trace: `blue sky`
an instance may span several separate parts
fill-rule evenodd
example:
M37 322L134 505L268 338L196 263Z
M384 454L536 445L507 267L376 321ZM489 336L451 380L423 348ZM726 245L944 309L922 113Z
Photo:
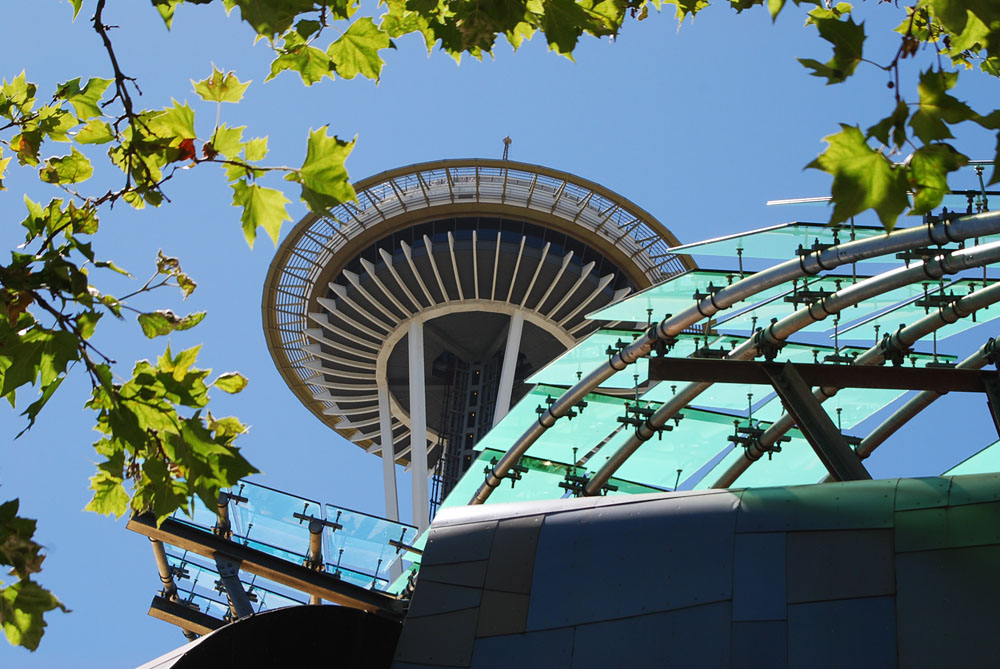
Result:
M400 39L378 86L366 81L328 81L306 90L292 73L265 84L270 52L219 7L181 7L170 34L147 2L110 2L106 15L124 71L140 80L143 107L166 107L172 97L195 105L202 133L210 133L215 108L199 104L188 80L208 76L212 64L254 81L243 104L223 108L223 121L269 137L273 163L300 165L308 130L328 124L340 137L359 137L348 166L354 180L405 164L442 158L500 157L504 135L512 136L511 159L563 169L613 189L655 215L684 242L795 219L826 220L824 208L797 210L764 207L766 200L826 194L827 176L802 168L824 148L820 137L837 131L839 121L868 127L893 107L886 75L870 66L848 87L827 87L798 64L794 57L829 58L828 50L793 8L774 25L762 10L741 17L722 7L710 9L679 30L668 14L629 24L616 42L584 40L573 62L550 53L537 38L516 54L501 45L494 59L455 61L438 52L428 57L420 39ZM239 370L250 378L250 387L237 398L216 396L214 413L238 415L253 427L240 441L265 485L375 513L382 513L380 461L341 440L297 403L272 366L260 328L261 287L274 247L263 237L252 251L246 248L223 176L201 168L176 178L167 191L172 204L138 213L123 206L105 214L96 249L143 279L152 269L157 249L178 257L200 286L186 304L166 292L146 304L210 313L201 327L169 338L174 351L203 342L200 363L217 371ZM0 644L0 666L135 666L184 642L178 630L145 615L158 583L147 541L110 519L82 511L93 466L93 415L82 408L88 389L82 376L66 383L29 434L13 442L24 421L5 405L0 410L0 498L21 497L23 515L39 518L38 538L49 550L41 582L58 594L74 612L50 614L48 632L36 654ZM110 75L100 45L87 20L93 4L87 1L76 24L66 2L3 3L2 77L12 78L22 69L44 89L77 76ZM884 474L933 474L996 438L981 398L955 397L941 401L937 411L962 412L964 432L959 444L929 417L905 430L898 443L914 442L914 450L891 449L872 466ZM145 340L134 322L103 324L97 341L128 370L133 360L158 356L167 340ZM51 197L31 173L9 176L0 203L7 224L0 228L0 242L18 244L23 192L37 199ZM997 82L967 77L957 93L974 104L996 99ZM992 157L993 139L974 130L955 144L976 159ZM963 356L992 333L982 326L955 342L954 352ZM899 10L881 5L864 7L870 27L884 24ZM868 44L875 59L887 61L897 44L873 39ZM297 221L305 209L296 202L290 212ZM404 505L410 494L403 480L399 496ZM127 291L122 284L102 283L109 290Z

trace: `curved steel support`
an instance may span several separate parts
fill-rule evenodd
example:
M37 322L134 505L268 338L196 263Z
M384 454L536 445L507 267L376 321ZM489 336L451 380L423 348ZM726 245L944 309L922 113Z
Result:
M933 391L922 391L908 401L878 426L866 437L862 440L856 450L859 457L863 460L868 458L876 448L882 444L906 423L946 393L941 393ZM978 370L990 363L990 358L993 352L992 344L988 342L977 351L956 365L956 369L965 369Z
M972 267L1000 260L1000 241L968 249L961 249L922 263L896 269L856 283L802 308L771 325L760 333L765 344L780 345L789 337L803 328L849 307L886 292L928 278L936 279ZM661 406L633 436L618 448L591 479L583 492L587 495L596 495L607 481L642 444L649 439L673 416L712 384L704 382L690 384L678 390L672 399ZM760 343L753 335L730 352L726 359L735 360L748 360L757 356Z
M766 289L788 281L870 258L928 245L942 245L971 238L983 237L1000 232L1000 211L961 217L953 221L930 221L918 227L895 231L884 236L849 242L806 254L740 280L695 304L677 315L664 319L625 349L614 355L609 361L589 373L557 399L540 418L537 424L528 429L508 450L496 464L470 500L470 504L484 504L509 470L541 435L586 395L616 372L648 354L654 341L668 339L700 321Z
M890 345L904 350L939 328L968 316L978 310L1000 301L1000 282L970 294L949 304L886 337ZM747 452L746 457L738 460L713 484L712 488L729 488L746 469L783 435L794 426L794 420L786 413L773 423ZM855 358L854 365L880 365L885 359L885 342L880 342ZM830 386L817 388L812 394L821 403L836 395L840 389ZM969 251L996 246L1000 243L994 243L974 248Z

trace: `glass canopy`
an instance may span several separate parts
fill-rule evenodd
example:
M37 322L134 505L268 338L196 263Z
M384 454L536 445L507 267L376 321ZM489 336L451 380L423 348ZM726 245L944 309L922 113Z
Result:
M815 223L793 222L702 241L671 248L669 252L674 254L714 256L735 259L739 257L778 260L794 258L799 247L810 248L817 241L821 244L836 244L885 234L884 228L871 226L831 225Z
M232 540L295 564L301 564L307 559L310 536L309 525L312 519L323 521L323 554L327 572L338 574L342 580L367 588L383 589L389 584L389 568L399 553L390 541L408 543L417 535L415 527L290 494L244 480L229 496L228 509L232 532ZM176 512L174 518L210 533L216 525L217 515L199 503L191 519ZM336 529L331 524L343 526Z
M588 315L589 319L641 323L658 322L670 314L675 314L696 304L695 294L707 295L740 279L740 273L736 271L703 270L699 269L686 272L670 278L662 283L629 296ZM777 286L752 297L752 303L772 299L790 290L792 286ZM738 303L733 309L745 308L751 303Z
M900 325L909 325L935 311L937 306L923 304L924 293L923 284L918 284L914 295L905 303L866 319L840 331L840 335L851 338L880 336L897 330ZM982 324L993 320L1000 316L1000 305L995 304L976 312L971 316L943 326L936 331L937 340L943 340ZM994 280L970 279L962 279L946 285L943 289L929 286L926 295L932 298L946 296L949 302L952 297L958 299L986 286L995 284Z
M575 383L582 374L587 374L609 358L608 350L617 351L617 346L622 343L629 344L641 333L634 330L603 329L593 333L530 377L526 382L540 384L566 384ZM615 374L601 385L605 388L633 388L636 382L635 375L639 374L639 382L644 382L648 375L648 359L642 358L633 365Z
M944 473L945 476L1000 472L1000 441L996 441L968 458Z

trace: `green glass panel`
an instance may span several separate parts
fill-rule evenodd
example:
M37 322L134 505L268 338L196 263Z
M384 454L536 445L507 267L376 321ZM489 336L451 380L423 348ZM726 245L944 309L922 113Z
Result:
M829 275L810 279L806 282L793 282L793 288L786 294L778 298L751 308L733 316L721 318L717 327L726 331L735 331L748 334L757 327L765 327L774 319L780 320L806 307L806 303L795 299L797 293L803 290L816 291L829 294L848 288L855 282L854 276ZM850 323L867 317L871 314L897 304L905 300L913 299L923 294L923 288L920 284L888 291L865 301L856 306L845 309L840 315L840 321L837 327L839 332L843 332ZM835 318L830 316L825 319L817 321L802 329L801 332L821 332L832 331L835 326ZM867 277L859 276L855 280L859 281Z
M609 361L608 347L615 351L617 342L630 343L638 336L639 332L631 330L598 330L558 357L528 379L527 383L546 384L573 384L583 375L588 374L598 366ZM635 384L635 374L639 375L639 382L645 381L648 375L648 358L642 358L634 364L618 372L602 384L604 388L632 388Z
M878 337L898 329L900 325L909 325L933 312L934 308L925 308L912 301L859 322L841 331L841 336L852 339L862 338L866 339ZM995 304L978 311L972 316L960 319L954 323L945 325L937 330L937 337L939 341L1000 317L1000 305ZM964 279L948 285L944 289L947 294L962 297L983 286L982 280ZM912 297L913 301L923 296L922 286L917 286L920 290ZM930 294L939 293L939 290L931 289Z
M308 521L296 518L296 514L322 519L322 505L318 502L249 482L242 482L235 494L247 498L247 502L230 502L230 515L233 531L233 540L237 541L291 561L298 561L307 554L309 542Z
M584 398L588 405L573 419L562 418L533 444L526 454L531 457L565 462L573 459L573 448L577 447L577 459L581 458L618 428L619 424L615 418L624 414L623 404L627 400L591 393ZM547 397L557 399L565 389L548 386L538 386L527 394L477 445L477 449L489 449L506 452L513 444L538 418L537 407L547 407Z
M943 475L949 476L956 475L979 474L1000 472L1000 441L997 441L983 449L947 471Z
M871 226L854 226L853 231L850 226L835 226L813 223L788 223L698 242L672 248L670 252L675 254L713 256L735 259L739 257L763 259L784 260L796 257L796 251L800 246L808 248L817 240L822 244L843 243L855 239L868 238L885 233L883 228Z
M190 595L201 598L201 604L208 604L213 612L220 617L228 612L228 606L217 568L207 562L206 558L177 550L171 547L167 551L167 561L178 589ZM302 593L292 591L268 580L243 572L241 576L241 582L249 597L253 608L256 612L306 603L308 599ZM222 604L221 609L215 605L216 601Z
M485 503L492 504L563 498L569 491L559 484L566 482L566 473L571 470L577 475L594 472L601 463L592 458L585 466L572 468L569 464L550 460L524 456L519 463L527 469L513 484L507 479L497 487ZM503 452L495 450L484 450L443 502L441 509L466 505L484 480L486 470L492 467L492 461L501 459ZM638 482L626 480L622 477L610 479L609 483L618 489L608 494L616 495L658 492L660 489ZM425 541L423 534L420 538Z
M832 398L826 400L822 405L834 423L844 431L849 431L903 395L905 391L890 389L865 389L846 389L839 392ZM779 398L775 397L762 407L754 412L754 417L771 422L775 421L785 412Z
M662 283L629 296L588 315L589 319L612 321L621 321L643 323L660 321L668 314L676 314L694 305L696 292L707 293L710 285L714 287L724 287L739 280L740 276L739 271L693 270L671 277ZM768 289L752 297L750 301L737 303L732 309L742 308L752 303L773 298L789 290L790 286L780 285Z
M735 488L806 484L817 482L827 475L827 471L807 441L795 432L790 441L781 445L781 452L774 453L770 460L766 455L754 462L737 480L731 487ZM735 447L695 485L695 489L709 489L737 460L745 458L742 447Z
M734 416L688 408L682 411L684 418L677 423L670 421L672 430L647 441L635 451L615 473L618 477L654 486L673 489L679 477L682 482L702 467L726 445L728 436L734 434ZM590 466L595 470L631 435L631 428L626 428L595 455L591 462L599 461Z
M337 506L327 504L325 508L327 521L341 525L342 529L335 529L328 526L324 528L324 552L329 571L348 570L365 577L366 585L374 584L377 589L383 589L389 583L389 567L397 555L397 549L388 542L395 540L407 544L416 538L417 528Z

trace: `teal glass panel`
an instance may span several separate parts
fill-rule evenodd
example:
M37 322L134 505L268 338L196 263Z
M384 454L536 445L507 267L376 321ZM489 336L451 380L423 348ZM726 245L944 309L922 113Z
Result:
M883 228L871 226L835 226L813 223L788 223L697 242L669 249L674 254L724 257L734 259L738 257L779 260L794 258L800 245L807 248L811 247L816 240L824 244L843 243L855 239L867 238L886 233Z
M849 431L903 395L905 391L890 389L846 389L839 392L832 398L826 400L822 405L835 425L839 426L842 431ZM784 408L779 398L775 397L762 407L754 412L754 417L771 422L777 420L784 412Z
M725 446L728 436L734 433L734 421L740 420L734 416L688 408L682 411L683 418L677 423L670 421L672 430L647 441L634 452L616 472L617 477L654 486L673 489L678 481L684 481L703 466ZM611 442L597 453L588 465L595 470L623 443L630 437L632 428L626 428Z
M935 308L925 308L912 301L870 318L861 321L842 331L841 336L852 339L862 338L866 339L878 337L898 329L900 325L910 325L928 314L934 312ZM960 319L954 323L945 325L937 330L937 340L943 340L972 328L1000 317L1000 305L995 304L978 311L972 316ZM944 287L945 293L960 298L983 286L982 280L963 279ZM918 294L914 296L913 300L923 296L922 287ZM940 293L938 290L929 290L930 294Z
M526 454L531 457L561 462L573 460L573 447L577 447L577 459L581 458L618 428L619 424L615 418L624 414L623 404L627 400L598 394L591 394L584 397L588 405L573 419L560 419L533 444ZM506 452L513 444L538 418L537 407L546 407L548 397L556 399L564 392L563 388L540 385L531 391L477 444L477 448Z
M731 487L736 488L807 484L816 483L826 476L827 471L809 444L797 431L793 431L789 442L781 444L781 452L774 453L770 459L766 456L752 463ZM693 487L697 489L709 489L728 470L731 465L744 457L743 447L735 447Z
M660 321L668 314L676 314L694 305L696 292L707 293L710 287L724 287L739 280L740 272L708 270L692 270L668 279L662 283L629 296L588 315L589 319L643 323ZM731 309L737 309L745 307L754 302L766 300L777 296L789 290L790 286L780 285L768 289L752 297L750 302L740 302Z
M290 561L300 562L307 555L309 542L308 518L322 518L322 508L320 503L253 483L243 482L236 491L237 495L247 498L247 502L230 501L230 516L233 529L233 540ZM297 519L296 514L306 517Z
M616 346L617 342L630 343L638 336L639 332L631 330L598 330L558 357L528 379L527 383L544 384L573 384L583 375L588 374L610 358L607 352L609 347L614 351L618 350ZM635 375L639 374L639 382L645 381L648 375L648 360L642 357L634 364L618 372L603 383L601 387L614 388L632 388L635 384Z
M202 599L201 604L207 604L211 610L206 612L221 617L228 614L228 601L217 570L214 565L209 565L206 558L188 553L177 554L172 547L167 553L167 559L178 590ZM308 598L303 594L254 575L242 573L241 582L255 612L307 603Z
M230 610L228 604L222 596L211 597L199 592L192 591L178 585L178 597L182 603L196 607L200 612L221 620L227 620L230 614Z
M983 449L947 471L943 474L948 476L957 475L980 474L1000 472L1000 441L997 441Z
M569 491L559 483L565 483L567 471L580 476L595 471L603 462L593 458L584 466L573 468L570 464L526 456L520 460L520 465L526 468L520 479L513 482L505 479L494 491L486 503L492 504L553 499L558 499L568 495ZM484 450L442 503L441 509L467 505L485 478L485 470L491 469L494 459L499 460L504 452L493 450ZM607 493L611 495L636 494L661 491L656 487L618 477L610 479L609 483L618 489Z
M335 529L328 526L324 528L324 552L329 571L344 570L361 575L366 582L358 585L374 585L378 589L383 589L389 584L389 567L396 557L399 550L388 542L395 541L408 544L416 538L417 531L415 527L380 518L341 507L327 504L325 508L327 521L342 525L342 529Z
M829 294L848 288L856 281L853 276L829 275L801 281L793 282L789 291L784 295L772 300L744 310L736 315L720 318L717 327L728 332L734 331L748 334L758 327L765 327L770 324L772 319L780 320L807 306L805 302L795 300L798 293L805 290ZM898 304L902 300L914 298L924 292L919 285L915 287L906 287L884 293L862 303L857 307L851 307L840 313L840 322L837 326L839 331L848 323L865 317L874 311ZM835 318L831 316L806 326L800 332L825 332L835 327ZM856 278L857 282L866 278L862 276Z

